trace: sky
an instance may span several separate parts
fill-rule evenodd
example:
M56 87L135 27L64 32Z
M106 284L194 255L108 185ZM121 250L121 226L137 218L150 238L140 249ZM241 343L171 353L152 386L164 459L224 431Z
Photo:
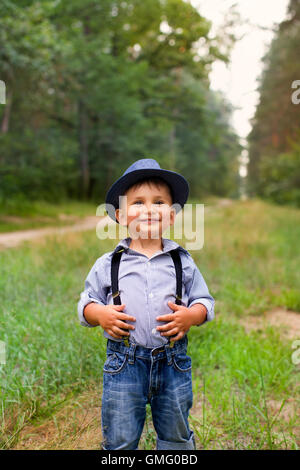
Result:
M230 62L228 66L218 60L214 65L210 76L211 88L215 90L222 90L225 96L235 108L232 119L232 125L240 137L241 143L245 145L245 140L251 129L250 119L254 115L259 96L257 89L258 85L257 81L263 69L262 57L267 51L273 37L272 28L285 19L287 15L288 0L191 0L192 5L205 17L212 21L211 35L215 33L217 29L224 21L224 15L234 3L241 16L242 23L234 27L233 31L242 37L235 45L231 53ZM241 176L246 176L247 151L243 150L240 172Z

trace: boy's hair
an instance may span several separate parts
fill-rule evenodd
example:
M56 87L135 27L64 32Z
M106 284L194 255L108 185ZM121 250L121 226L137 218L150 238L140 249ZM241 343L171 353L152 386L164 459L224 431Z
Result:
M168 189L172 199L172 203L174 201L173 192L170 186L166 181L159 177L151 176L153 177L145 177L142 179L131 185L127 188L126 189L126 193L130 188L135 187L139 188L142 184L147 183L154 184L152 185L158 186L165 185Z

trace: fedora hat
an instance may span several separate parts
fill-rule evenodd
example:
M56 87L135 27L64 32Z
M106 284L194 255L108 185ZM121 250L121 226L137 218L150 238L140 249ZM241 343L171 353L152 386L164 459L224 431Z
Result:
M105 203L106 211L111 218L115 221L118 222L115 216L115 210L119 208L119 196L122 196L127 190L131 186L146 177L159 177L163 180L170 186L172 193L172 201L175 205L176 212L179 212L186 202L189 194L189 185L186 179L181 175L173 171L162 169L156 160L149 158L136 160L132 165L128 167L121 177L115 181L106 194Z

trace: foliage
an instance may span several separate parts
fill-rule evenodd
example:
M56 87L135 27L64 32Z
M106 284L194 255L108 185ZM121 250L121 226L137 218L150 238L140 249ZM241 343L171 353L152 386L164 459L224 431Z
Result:
M5 0L1 5L0 26L0 78L5 81L7 90L7 104L0 109L1 138L0 175L0 196L5 202L9 198L20 197L58 201L64 198L88 198L99 201L112 183L134 159L152 156L167 168L184 170L186 178L191 179L191 194L200 195L212 192L222 195L234 193L237 183L235 176L237 172L238 140L229 125L230 111L223 97L210 91L208 75L213 61L226 60L234 39L228 30L213 38L210 32L211 24L188 2L177 0L114 1L76 0L71 2L26 0L22 1Z
M280 24L270 48L264 59L265 63L265 68L260 81L260 99L253 122L253 129L249 136L249 155L250 159L249 170L249 194L257 194L277 202L294 204L299 206L299 185L300 163L299 153L300 135L300 105L295 104L292 100L293 90L292 85L294 81L300 78L299 46L300 36L300 0L290 0L288 19Z

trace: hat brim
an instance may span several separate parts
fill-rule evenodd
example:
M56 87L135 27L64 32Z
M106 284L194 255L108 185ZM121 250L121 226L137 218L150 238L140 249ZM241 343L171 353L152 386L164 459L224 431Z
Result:
M118 223L117 219L115 217L115 210L119 208L119 196L123 195L129 187L146 177L159 177L169 184L172 192L173 204L176 204L175 208L176 212L179 212L186 202L189 194L189 185L186 179L181 175L170 170L158 169L147 169L143 169L135 170L120 177L111 187L107 193L105 202L106 206L106 211L111 218Z

